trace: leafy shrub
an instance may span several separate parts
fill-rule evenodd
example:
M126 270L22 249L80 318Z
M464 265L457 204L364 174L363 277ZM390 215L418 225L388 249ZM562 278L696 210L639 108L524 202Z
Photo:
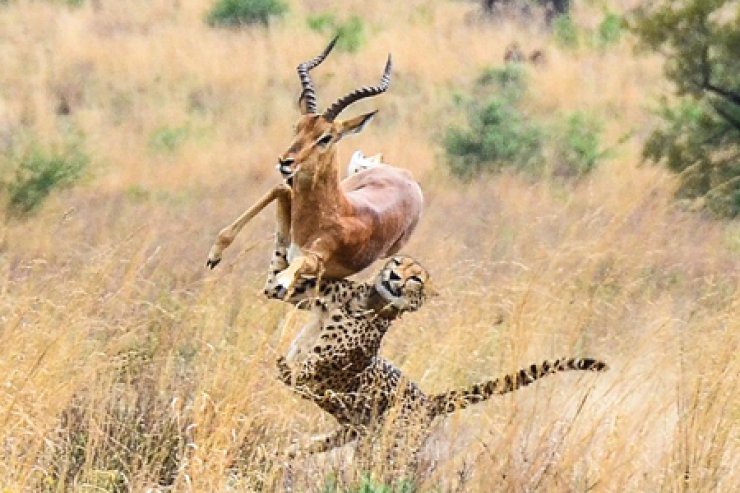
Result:
M444 138L444 144L449 168L454 175L467 180L483 172L494 172L508 166L531 170L537 169L542 162L542 134L539 127L529 122L519 111L504 100L494 98L481 106L473 105L469 112L467 128L453 127L448 130Z
M478 79L471 98L458 97L458 101L467 114L467 126L451 126L446 132L443 139L447 165L452 173L461 179L468 180L484 172L496 172L508 166L529 171L536 171L542 163L542 151L543 135L538 125L529 121L517 107L527 90L527 81L525 69L517 64L508 64L501 68L487 68Z
M602 48L618 43L621 37L623 21L622 17L611 12L607 12L604 18L598 26L596 33L595 43L597 47Z
M14 172L12 178L3 184L8 193L8 200L7 207L10 212L16 214L26 214L38 208L53 190L70 186L81 178L90 158L76 144L69 144L62 148L43 149L39 145L34 143L18 156L12 157L10 161L10 167Z
M603 129L600 121L582 112L575 112L567 117L562 128L556 128L554 142L556 163L554 169L554 174L565 177L581 176L590 172L607 156L608 152L600 148L601 133Z
M337 43L340 50L352 53L357 51L365 43L365 29L364 24L361 18L357 16L351 16L346 22L339 25L336 31L336 35L339 36Z
M565 48L569 48L574 49L578 47L580 43L580 36L579 29L570 16L564 15L559 15L552 23L553 34L557 44Z
M176 127L162 126L155 130L150 137L149 142L149 147L152 151L160 153L170 153L175 152L186 139L190 132L187 126Z
M308 26L311 30L322 33L336 29L337 23L336 16L332 13L323 13L315 15L309 15L306 20Z
M582 176L593 170L605 159L609 157L610 151L603 149L601 144L602 124L598 119L584 112L575 112L563 118L534 120L525 116L519 107L527 92L527 68L520 64L507 64L502 67L485 69L477 80L470 97L455 95L456 104L467 112L467 124L463 126L451 126L444 135L443 142L447 166L454 175L466 181L486 172L496 172L508 167L534 174L550 172L556 176L569 178ZM545 167L545 156L552 156L552 166Z
M244 25L260 24L267 26L272 17L279 17L285 14L288 6L280 0L217 0L207 15L206 19L209 25L215 26L236 27Z
M365 24L359 16L352 16L344 22L340 22L332 13L323 13L307 17L307 24L310 29L323 34L331 34L332 37L338 36L336 47L338 50L353 53L360 49L365 42Z
M444 135L443 142L447 164L452 174L464 180L469 180L484 172L496 172L506 167L510 167L531 172L537 171L542 163L543 132L538 125L532 122L519 110L518 106L527 91L527 81L525 69L517 64L509 64L501 68L491 68L484 70L476 82L472 97L459 97L459 103L466 113L467 124L463 126L451 126Z
M524 68L521 64L508 63L501 67L489 68L485 69L477 81L478 90L486 91L490 88L504 100L513 103L519 102L525 94L527 90L527 74Z

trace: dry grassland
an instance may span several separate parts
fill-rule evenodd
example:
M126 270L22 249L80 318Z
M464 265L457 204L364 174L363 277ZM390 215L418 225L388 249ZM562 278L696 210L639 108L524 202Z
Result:
M424 187L428 204L421 225L405 251L425 262L442 294L417 313L406 316L391 329L382 352L427 391L438 392L552 357L588 355L606 360L612 369L607 374L563 374L449 417L433 429L416 483L420 491L734 491L740 483L740 357L740 226L680 210L671 199L673 178L658 168L640 164L640 144L655 122L649 108L666 88L658 58L635 55L628 39L607 50L559 50L546 33L517 23L470 23L471 3L439 0L372 2L291 1L291 14L268 29L233 31L208 28L202 21L211 1L97 1L72 10L53 2L20 1L0 6L0 147L31 134L41 142L60 142L69 131L82 133L92 162L87 180L55 195L29 219L7 218L0 227L0 483L1 491L69 490L278 491L286 484L279 452L293 439L334 428L332 420L277 381L273 363L298 329L299 318L284 304L263 300L260 291L271 245L272 214L265 214L247 228L213 273L203 267L214 233L278 179L273 162L289 141L299 83L292 67L321 48L327 39L306 28L305 14L335 8L340 16L355 12L366 21L369 41L356 54L336 53L315 74L321 105L357 85L377 80L387 52L392 50L396 67L391 92L351 111L380 107L379 117L359 137L339 145L342 160L358 147L413 171ZM529 49L545 46L549 64L532 71L528 111L543 115L586 109L605 120L605 143L611 146L630 133L613 158L582 181L534 180L508 173L463 184L450 177L441 164L441 139L447 124L461 120L450 93L469 89L484 67L497 66L512 39ZM292 462L290 476L295 492L356 489L364 477L377 478L382 463L363 471L349 448ZM165 152L152 143L163 129L178 129L182 142ZM602 16L599 8L578 1L577 22L591 26ZM62 97L68 99L72 114L60 117L54 111ZM608 4L618 12L636 3L614 0Z

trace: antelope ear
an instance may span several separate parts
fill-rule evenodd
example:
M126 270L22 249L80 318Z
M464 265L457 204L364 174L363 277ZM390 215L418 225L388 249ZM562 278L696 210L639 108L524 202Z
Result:
M362 131L365 126L371 121L377 112L377 110L363 115L339 122L339 132L340 138L350 135L356 134Z

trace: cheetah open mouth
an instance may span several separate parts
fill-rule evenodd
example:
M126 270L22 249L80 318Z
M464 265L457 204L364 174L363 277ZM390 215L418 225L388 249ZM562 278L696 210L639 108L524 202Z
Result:
M394 288L387 279L381 283L381 285L387 293L395 297L400 297L401 293L399 288Z

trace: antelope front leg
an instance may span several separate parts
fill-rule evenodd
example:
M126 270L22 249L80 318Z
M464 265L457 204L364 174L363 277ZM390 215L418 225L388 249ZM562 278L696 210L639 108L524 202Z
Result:
M292 260L287 268L278 274L276 278L276 288L280 296L283 298L291 296L296 284L302 275L315 276L320 277L323 272L324 260L325 257L320 253L310 252L304 252L304 254Z
M232 243L236 236L247 223L273 201L281 197L289 197L284 200L290 200L291 190L289 186L283 183L276 186L267 193L248 209L243 213L232 223L221 230L216 239L209 252L206 266L212 269L221 261L223 250Z

